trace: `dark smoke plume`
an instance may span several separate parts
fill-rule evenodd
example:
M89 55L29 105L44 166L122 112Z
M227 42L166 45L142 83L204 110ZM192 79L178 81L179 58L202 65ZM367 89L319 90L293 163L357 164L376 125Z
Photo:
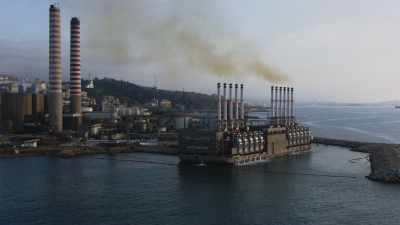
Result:
M155 0L151 1L141 0L91 0L87 0L78 3L83 23L87 23L85 44L84 48L93 55L105 58L115 64L120 65L154 66L159 67L169 75L178 76L185 76L203 74L223 76L239 76L256 75L264 79L277 82L286 80L286 77L268 65L256 48L241 41L235 33L226 31L223 13L217 10L222 8L215 1L205 0L199 1L169 0Z

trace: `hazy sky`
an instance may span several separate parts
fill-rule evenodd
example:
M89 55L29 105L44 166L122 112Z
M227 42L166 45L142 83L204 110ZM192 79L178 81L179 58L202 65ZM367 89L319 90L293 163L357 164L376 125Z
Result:
M248 74L222 74L228 77L215 76L213 68L205 71L201 70L203 63L212 63L219 60L218 56L209 55L200 48L204 43L191 42L183 44L182 50L174 51L179 47L175 34L163 25L164 20L172 18L180 23L174 23L173 29L184 27L204 39L209 39L205 46L213 50L215 46L219 56L233 57L231 62L246 61L245 67L252 62L252 57L260 58L265 64L288 77L287 84L293 85L296 89L298 99L302 101L336 101L351 102L382 101L400 99L400 65L400 1L392 0L336 0L332 1L310 0L222 0L218 1L148 0L100 0L66 0L59 1L62 12L64 79L68 79L67 69L68 63L69 21L72 15L80 17L82 25L82 68L84 76L91 73L101 76L110 76L145 85L153 85L155 75L161 88L194 90L209 93L215 92L216 81L244 82L249 88L245 91L250 98L265 98L267 81L259 76L253 76L250 69ZM48 6L55 1L30 0L0 0L0 26L3 30L0 34L0 73L11 73L23 77L35 76L47 79L48 55ZM154 32L154 28L159 28L161 33ZM188 64L177 68L177 64ZM195 67L196 72L191 71L191 66ZM189 54L190 60L184 59ZM153 27L147 31L146 27Z

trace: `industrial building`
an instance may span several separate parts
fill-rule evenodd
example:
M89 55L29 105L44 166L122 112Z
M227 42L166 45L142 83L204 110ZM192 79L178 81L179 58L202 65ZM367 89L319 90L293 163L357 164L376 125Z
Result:
M261 162L266 162L275 157L285 156L298 154L311 151L311 147L312 135L310 130L297 122L294 116L294 109L293 88L273 86L271 88L271 109L268 123L265 125L250 125L245 115L245 110L243 98L243 84L240 85L240 99L238 99L238 94L239 85L223 84L217 83L217 129L213 130L199 129L187 129L181 132L180 137L180 151L179 155L182 163L209 163L237 165L243 165ZM229 95L227 95L227 88L229 88ZM223 93L221 96L221 88L223 88ZM232 93L234 87L234 98Z
M43 120L45 112L45 96L41 94L17 93L1 93L1 120L3 127L17 131L22 131L26 122L38 124Z

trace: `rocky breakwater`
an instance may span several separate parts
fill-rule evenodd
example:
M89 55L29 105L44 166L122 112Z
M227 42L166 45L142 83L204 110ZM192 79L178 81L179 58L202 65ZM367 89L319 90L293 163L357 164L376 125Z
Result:
M335 146L346 147L353 151L361 152L369 154L369 158L371 170L370 175L366 177L372 180L385 182L392 183L400 183L400 145L396 144L376 143L360 142L344 140L322 138L316 137L318 138L314 138L313 142L319 144L331 145Z
M369 155L371 168L371 172L368 178L372 180L388 182L393 183L400 183L400 145L385 145L383 146L375 146L375 149L371 151Z

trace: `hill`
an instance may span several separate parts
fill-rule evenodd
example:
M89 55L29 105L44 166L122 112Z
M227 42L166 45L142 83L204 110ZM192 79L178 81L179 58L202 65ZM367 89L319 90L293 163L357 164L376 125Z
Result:
M212 95L203 94L192 92L187 92L167 90L155 90L154 88L141 86L125 81L108 78L97 79L97 77L94 81L95 89L86 89L89 96L97 97L106 96L108 95L117 97L130 104L145 104L153 100L155 95L159 99L167 99L171 101L175 104L185 105L186 109L200 110L214 109L216 104L216 97ZM87 80L82 80L83 88L90 82Z

